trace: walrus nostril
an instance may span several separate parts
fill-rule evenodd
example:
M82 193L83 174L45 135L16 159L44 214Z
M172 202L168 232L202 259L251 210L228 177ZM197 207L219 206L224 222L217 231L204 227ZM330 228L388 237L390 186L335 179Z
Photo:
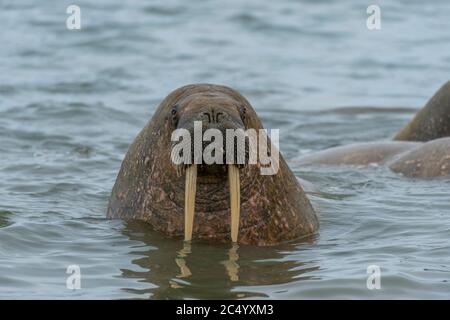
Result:
M221 119L224 117L224 113L222 112L217 112L216 114L213 108L210 112L203 112L203 114L202 115L207 117L208 124L209 123L220 123Z
M211 123L211 116L208 112L204 112L203 115L207 116L208 120L208 123Z
M223 118L223 113L222 112L218 112L216 116L216 123L219 123L219 116L222 116Z

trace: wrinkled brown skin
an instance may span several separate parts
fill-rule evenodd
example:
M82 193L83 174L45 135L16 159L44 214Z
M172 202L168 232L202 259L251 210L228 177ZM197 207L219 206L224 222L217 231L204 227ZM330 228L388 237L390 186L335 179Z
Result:
M262 125L257 115L247 100L237 92L228 87L203 84L184 86L174 91L162 101L152 118L134 140L126 155L111 194L107 214L108 218L136 219L146 221L155 230L170 236L179 237L184 236L184 198L185 175L177 175L177 171L171 162L171 134L174 129L170 121L171 107L193 95L200 97L203 101L219 97L226 108L245 106L247 110L245 121L245 128L261 129ZM319 223L313 208L296 178L280 154L280 167L277 174L266 176L260 174L259 165L248 165L240 169L241 191L241 212L238 242L242 244L261 245L272 245L312 235L318 230ZM230 209L229 188L227 178L216 184L198 184L195 205L195 212L193 238L197 239L221 242L230 242Z
M450 177L450 82L446 82L428 102L402 130L395 136L393 141L362 143L332 148L305 156L295 161L301 164L322 164L335 165L339 164L356 165L366 165L373 164L386 165L394 171L409 177L423 178Z

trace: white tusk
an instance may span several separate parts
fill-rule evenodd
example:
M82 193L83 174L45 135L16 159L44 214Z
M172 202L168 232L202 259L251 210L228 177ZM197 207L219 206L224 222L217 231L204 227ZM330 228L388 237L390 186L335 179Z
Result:
M231 238L233 242L237 242L239 229L240 209L240 184L239 169L234 165L228 165L228 173L230 190L231 224Z
M197 176L197 165L193 164L186 169L186 173L185 196L185 241L191 241L192 237L193 227L195 208L196 184Z

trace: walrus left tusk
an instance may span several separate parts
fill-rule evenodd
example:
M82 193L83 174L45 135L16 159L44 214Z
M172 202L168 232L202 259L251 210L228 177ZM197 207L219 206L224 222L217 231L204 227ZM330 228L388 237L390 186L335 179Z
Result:
M191 241L192 237L194 216L195 208L196 184L197 176L197 165L193 164L186 169L185 197L185 241Z
M240 211L240 184L239 169L234 165L228 165L228 174L230 190L231 224L231 238L233 242L237 242L238 236L239 227Z

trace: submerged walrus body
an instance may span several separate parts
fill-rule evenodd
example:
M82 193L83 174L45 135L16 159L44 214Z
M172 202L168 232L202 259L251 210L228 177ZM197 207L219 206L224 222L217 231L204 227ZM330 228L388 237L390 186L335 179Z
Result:
M111 218L138 219L148 222L154 229L170 236L185 236L186 241L192 238L223 242L232 240L244 244L271 245L296 239L314 234L318 228L318 220L310 203L298 181L280 154L278 172L273 175L262 175L260 171L261 163L240 166L211 164L174 165L171 156L172 141L171 136L173 131L180 128L193 131L193 121L201 121L205 128L213 128L222 131L229 128L262 130L262 124L249 102L237 92L227 87L206 84L185 86L176 90L163 100L152 118L132 143L123 162L111 195L107 215Z
M387 166L394 171L410 177L430 178L450 176L450 81L441 87L422 109L418 112L412 120L396 134L393 141L362 143L333 148L304 156L296 161L302 164L325 164L334 165L338 164L359 165L379 164Z
M361 143L332 148L305 156L295 160L296 163L301 164L345 165L385 165L395 172L400 173L409 177L429 178L450 176L450 137L430 141L425 143L417 142L399 142L393 141Z

